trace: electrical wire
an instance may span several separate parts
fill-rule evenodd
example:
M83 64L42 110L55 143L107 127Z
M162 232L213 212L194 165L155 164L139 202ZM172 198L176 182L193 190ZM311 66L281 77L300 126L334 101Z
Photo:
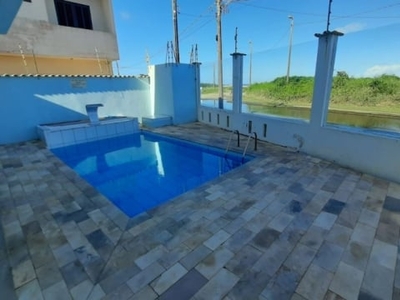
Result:
M399 6L400 4L400 2L396 2L398 3L392 3L394 4L387 5L373 9L357 13L343 16L335 16L335 18L352 18L361 15L369 13L378 11L383 10L397 6ZM378 17L381 18L385 18L383 17Z
M208 6L207 9L203 10L205 11L199 15L185 28L178 34L182 35L186 33L186 31L187 31L192 27L201 19L207 16L207 17L211 17L209 15L213 10L214 4L212 4ZM180 12L179 14L181 14Z
M211 18L207 20L206 20L196 28L191 31L191 32L186 34L180 35L180 40L184 40L186 39L198 31L202 28L207 25L212 21L214 20Z
M251 4L241 2L237 2L237 4L245 6L247 6L262 9L271 11L280 12L287 14L303 15L314 16L319 16L317 17L325 16L325 14L311 13L296 11L290 11L285 9L281 9L277 8L269 7L262 6Z
M194 17L196 18L180 32L180 39L185 40L213 21L213 17L212 12L215 12L214 3L212 3L199 15L194 15L192 14L179 12L179 15ZM249 7L288 14L309 16L316 17L323 17L325 18L317 21L300 22L295 25L297 26L301 26L313 24L321 24L326 22L325 14L299 11L291 11L274 7L263 6L250 3L246 3L239 1L232 1L236 4ZM347 15L332 15L332 20L355 18L358 19L398 19L400 16L363 16L363 15L380 11L395 7L400 5L400 2L396 2L391 4ZM277 47L288 33L286 32L273 46L261 51L254 52L255 54L269 51ZM164 47L151 54L150 57L152 58L156 57L165 52ZM144 63L138 63L131 66L121 66L120 69L130 69L145 65Z
M400 5L400 1L395 3L379 7L373 9L352 14L348 15L340 16L342 15L332 15L332 19L351 18L355 18L353 17L359 18L382 19L386 19L384 18L390 19L399 18L399 16L371 16L357 17L361 15L379 11L394 7ZM309 16L322 17L320 16L326 17L325 14L311 13L298 11L294 11L285 9L281 9L272 7L268 7L240 2L236 2L237 4L245 6L252 7L259 9L267 10L271 11L280 12L287 14L302 15ZM301 24L296 24L299 25Z

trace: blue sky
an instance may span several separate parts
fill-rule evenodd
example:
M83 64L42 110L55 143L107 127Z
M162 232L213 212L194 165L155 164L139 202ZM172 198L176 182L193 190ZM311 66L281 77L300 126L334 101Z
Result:
M244 82L248 82L250 71L250 56L252 63L252 82L269 81L278 76L285 76L287 67L290 26L289 14L294 17L294 22L291 75L302 75L313 76L317 49L317 39L313 36L326 30L327 22L328 0L235 0L228 5L222 20L224 83L231 83L231 58L229 54L234 52L235 47L234 36L238 27L238 51L247 54L244 60ZM400 75L400 1L390 0L333 0L330 30L341 30L345 35L339 39L335 69L346 72L351 76L378 76L384 73ZM173 40L173 29L171 0L113 0L114 13L120 52L119 69L120 74L147 74L146 53L148 53L151 64L161 64L167 62L167 42ZM216 80L214 76L217 56L216 39L215 0L178 0L178 16L181 63L189 63L192 46L198 44L198 60L202 63L201 70L202 82L212 82ZM252 55L250 55L250 41L252 46ZM114 67L117 74L116 63Z

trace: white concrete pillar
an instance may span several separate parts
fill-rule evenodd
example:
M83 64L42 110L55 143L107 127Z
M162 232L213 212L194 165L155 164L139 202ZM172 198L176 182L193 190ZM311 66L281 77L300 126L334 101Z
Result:
M155 78L156 73L155 71L155 67L154 65L150 65L148 68L148 73L149 79L150 85L149 83L150 93L150 106L149 104L150 111L150 115L153 116L155 115L155 93L156 95Z
M311 111L310 122L313 127L322 127L326 122L332 85L333 76L336 53L338 37L343 35L342 33L335 31L331 32L327 31L323 33L315 35L319 40L315 76L314 79L314 87Z
M193 64L195 68L195 84L196 96L196 100L197 112L198 112L201 105L201 97L200 72L200 67L201 63L197 62L195 62L191 64Z
M239 53L232 53L232 75L233 73L232 82L232 92L233 112L236 113L241 113L242 111L242 99L243 77L243 57L247 54Z

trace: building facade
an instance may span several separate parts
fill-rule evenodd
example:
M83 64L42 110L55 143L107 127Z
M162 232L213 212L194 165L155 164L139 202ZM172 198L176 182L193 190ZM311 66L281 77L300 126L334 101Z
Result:
M7 33L0 36L0 74L50 74L73 75L112 75L112 62L118 60L119 55L111 0L75 0L71 1L59 0L24 0L18 12Z

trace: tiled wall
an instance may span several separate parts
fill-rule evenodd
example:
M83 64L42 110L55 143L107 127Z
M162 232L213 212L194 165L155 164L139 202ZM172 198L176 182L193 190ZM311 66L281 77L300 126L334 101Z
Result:
M138 118L119 118L110 120L102 121L98 124L81 123L77 124L67 124L60 126L38 126L38 133L40 137L46 144L47 148L51 149L82 143L114 137L139 132Z

